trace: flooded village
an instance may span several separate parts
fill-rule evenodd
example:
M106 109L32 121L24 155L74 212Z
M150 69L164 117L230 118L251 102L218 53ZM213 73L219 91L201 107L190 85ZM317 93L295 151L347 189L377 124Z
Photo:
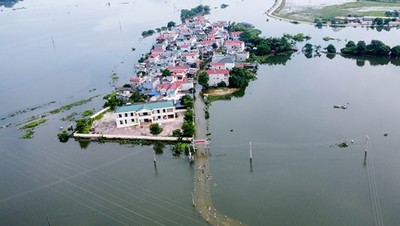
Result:
M235 67L242 68L248 66L252 68L252 64L243 63L249 58L249 52L245 50L245 43L239 40L241 31L228 32L228 23L223 21L211 22L204 16L197 16L185 19L184 23L177 25L173 22L169 23L169 27L156 35L154 44L149 53L144 54L134 68L135 73L124 86L117 88L115 94L121 106L115 106L113 111L105 113L101 119L94 122L90 135L76 133L74 137L95 138L101 137L109 138L165 140L170 141L179 139L179 137L172 137L175 130L179 130L184 122L184 115L188 106L184 104L184 97L194 98L196 77L199 72L206 71L208 78L208 87L223 88L229 87L229 71ZM156 139L149 131L149 126L156 123L163 129ZM192 112L192 105L188 109ZM138 102L137 96L141 98ZM251 25L243 23L247 26Z

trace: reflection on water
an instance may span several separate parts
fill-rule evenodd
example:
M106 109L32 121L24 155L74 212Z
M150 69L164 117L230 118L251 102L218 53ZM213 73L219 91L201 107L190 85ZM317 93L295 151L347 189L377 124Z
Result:
M3 7L10 8L11 8L20 1L24 1L22 0L0 0L0 7L5 6Z

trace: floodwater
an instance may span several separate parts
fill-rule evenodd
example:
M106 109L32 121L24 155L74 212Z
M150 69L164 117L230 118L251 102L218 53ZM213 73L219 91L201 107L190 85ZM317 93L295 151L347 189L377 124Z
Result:
M64 145L55 139L61 125L65 127L70 123L59 120L64 116L92 108L101 109L102 95L113 90L111 74L115 72L119 78L116 85L122 85L133 73L133 64L150 49L153 38L139 39L142 31L163 26L170 20L179 21L179 9L196 6L200 1L158 0L109 2L69 0L65 1L26 0L15 3L14 9L2 7L0 13L1 95L0 125L7 125L72 102L96 95L101 96L87 104L56 115L51 115L46 123L36 129L33 140L21 140L22 132L16 126L0 130L0 225L47 225L47 215L53 225L205 225L206 223L192 207L191 198L194 171L185 158L174 159L168 146L164 150L164 154L157 156L157 167L153 163L152 146L109 143L81 144L72 140ZM212 135L210 166L213 178L211 191L214 205L219 211L250 225L372 225L376 224L397 225L400 221L397 211L400 199L397 191L400 187L397 142L399 123L397 119L399 108L396 99L399 94L398 68L393 63L370 61L362 62L337 56L331 60L324 56L307 59L301 54L296 54L284 65L262 65L258 72L258 79L250 84L244 97L213 103L210 109L210 131ZM297 25L266 18L264 13L275 1L243 0L201 1L212 7L211 20L244 21L252 23L267 36L279 36L285 33L304 33L313 37L309 42L324 47L328 45L321 37L329 36L343 41L331 41L338 49L345 45L345 40L364 40L379 39L392 46L398 44L399 30L379 31L364 28L318 29L308 25ZM57 102L30 112L9 117L13 112L44 105L51 101ZM332 147L343 140L355 140L347 149ZM253 144L253 167L251 173L248 154L250 140ZM367 162L363 165L366 134L370 143ZM332 108L336 104L347 104L347 110ZM229 5L225 10L219 8L223 2Z

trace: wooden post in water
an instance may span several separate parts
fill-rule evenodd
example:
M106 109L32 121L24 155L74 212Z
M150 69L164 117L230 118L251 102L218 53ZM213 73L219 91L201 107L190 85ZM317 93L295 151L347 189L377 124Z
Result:
M251 161L252 159L252 142L249 142L249 157Z
M48 226L51 226L51 224L50 220L48 216L46 216L48 224Z
M369 138L367 134L366 136L366 145L364 153L364 165L366 165L367 155L368 150L368 146Z
M156 166L156 157L155 150L153 150L153 161Z
M249 152L250 166L250 172L252 173L253 172L252 157L253 157L252 154L252 142L249 142Z

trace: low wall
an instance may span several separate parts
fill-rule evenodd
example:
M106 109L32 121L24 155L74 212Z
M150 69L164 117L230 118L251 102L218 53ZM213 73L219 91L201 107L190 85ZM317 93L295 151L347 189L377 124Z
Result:
M72 135L76 138L94 139L101 138L117 140L119 139L124 140L142 140L161 141L170 141L175 142L179 141L190 142L192 141L192 138L184 138L180 139L177 137L167 137L147 136L140 136L124 135L112 134L114 135L106 134L87 134L75 133Z

